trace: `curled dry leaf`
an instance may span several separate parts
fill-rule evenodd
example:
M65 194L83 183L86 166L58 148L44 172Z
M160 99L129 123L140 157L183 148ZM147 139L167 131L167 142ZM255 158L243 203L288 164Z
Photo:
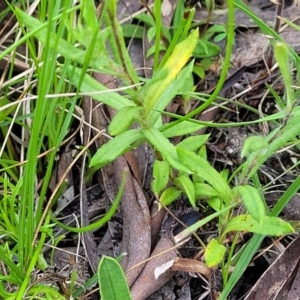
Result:
M203 275L207 278L210 278L212 273L211 269L208 268L204 262L198 261L194 259L190 259L186 258L177 257L169 261L162 265L157 267L155 270L155 279L159 278L160 275L164 273L168 270L177 271L181 271L191 273L198 273Z
M171 266L171 270L176 271L182 271L186 272L199 273L203 275L207 278L210 278L211 274L211 269L206 266L206 264L200 261L193 259L184 258L176 257L173 262L173 265Z
M290 244L280 256L274 262L265 272L251 290L245 299L246 300L254 300L258 299L273 300L286 299L297 273L299 265L299 257L300 237L297 237L294 242Z
M121 205L123 216L123 230L122 251L129 254L122 260L121 264L125 271L129 269L131 270L126 273L127 280L130 287L132 285L143 267L143 265L133 268L131 268L149 257L151 246L150 219L150 214L147 202L143 192L141 188L135 179L129 175L127 178L125 188L123 193ZM114 172L117 182L121 182L122 173L126 170L130 174L130 172L126 161L123 157L119 157L113 162Z
M131 288L132 300L143 300L152 294L160 288L172 278L176 272L171 270L168 270L161 274L160 274L159 278L155 279L155 269L160 266L177 257L177 253L175 249L170 249L175 246L167 236L163 236L159 241L156 247L151 255L150 259L147 263L132 287Z
M125 271L149 257L151 246L150 221L150 214L146 199L142 190L136 179L130 174L128 163L130 163L130 170L135 165L134 161L134 156L127 154L127 160L129 156L131 158L127 162L123 156L118 158L110 165L105 166L102 171L105 189L108 193L110 198L114 198L114 189L110 188L121 184L123 170L128 174L121 202L121 208L123 216L123 224L122 253L128 253L128 255L124 257L121 263L122 266ZM101 129L107 127L108 123L106 116L103 115L103 110L99 107L93 111L93 124L97 124L99 125L94 127ZM101 74L98 73L93 76L100 82L110 88L116 88L116 83L110 76ZM139 265L139 266L130 270L126 275L129 286L132 285L143 267L143 265ZM109 113L112 118L115 112L112 109L108 108ZM103 144L103 141L99 141L99 146ZM135 175L137 176L138 171L134 171Z
M161 228L164 218L166 214L166 210L164 208L160 210L158 210L159 206L157 201L155 201L152 206L151 217L151 250L154 250L159 238L159 234L161 230Z

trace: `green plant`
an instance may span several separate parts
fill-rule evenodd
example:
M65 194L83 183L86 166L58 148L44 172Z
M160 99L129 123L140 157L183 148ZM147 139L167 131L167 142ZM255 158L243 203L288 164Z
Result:
M132 299L130 293L129 288L127 284L126 278L123 270L119 263L114 259L110 257L103 256L99 264L98 271L98 283L99 281L101 299L106 300L128 300Z
M197 29L192 29L193 10L188 10L187 18L182 18L184 10L182 1L176 8L172 31L162 26L160 15L161 1L155 1L154 18L144 15L136 17L148 26L148 37L156 40L147 55L154 55L154 75L141 86L125 45L123 31L117 20L116 1L107 1L98 21L93 1L87 0L72 8L70 0L66 5L41 3L39 20L30 16L20 9L15 8L15 13L24 31L24 37L1 54L0 59L15 48L23 41L27 41L37 70L35 74L38 80L38 96L33 110L26 117L33 116L35 122L30 130L30 139L23 179L18 180L19 174L17 169L10 167L16 165L10 148L1 160L4 170L14 181L15 185L5 177L0 178L4 185L3 201L0 206L1 222L1 234L6 243L0 249L9 274L2 279L19 287L18 292L8 293L0 283L0 296L7 299L12 298L20 299L26 291L30 297L51 293L58 297L57 292L43 285L27 290L34 267L44 268L41 250L47 236L53 238L51 220L65 229L80 233L102 226L114 213L121 198L124 180L113 206L106 216L98 222L84 228L72 228L59 222L51 216L50 208L56 195L51 196L45 213L41 213L56 153L70 127L78 95L72 99L56 97L52 102L44 101L46 94L72 90L73 85L83 94L92 94L93 98L118 111L107 129L113 138L99 149L89 162L92 172L104 166L123 154L144 142L151 146L155 155L152 188L155 195L165 205L169 205L182 194L186 195L193 208L204 200L214 213L183 231L182 235L192 232L218 216L219 236L208 243L205 253L206 264L211 267L222 265L225 288L221 296L224 300L243 271L242 262L246 266L257 249L264 235L281 235L295 231L291 225L278 218L279 212L299 187L299 179L286 191L273 210L269 211L262 194L257 172L261 165L279 149L290 143L298 143L297 137L300 133L297 120L299 112L296 102L298 95L292 88L288 65L291 60L299 67L299 58L283 43L274 45L276 58L286 85L286 96L283 100L273 92L280 108L278 113L261 119L256 122L271 121L278 123L277 128L266 137L254 136L246 140L241 155L247 160L230 177L226 171L219 172L207 161L205 145L209 135L192 135L204 126L236 126L236 124L215 124L197 121L192 118L214 102L224 83L230 63L231 48L234 42L234 9L232 1L228 1L228 26L217 25L210 27L200 39ZM205 77L204 71L196 67L191 56L203 59L218 54L218 47L209 41L216 33L215 40L227 39L226 54L219 81L213 93L196 109L183 116L170 115L177 120L163 125L162 117L167 106L177 94L198 96L193 92L192 72ZM99 264L98 278L103 299L113 299L110 293L118 294L121 289L130 298L121 268L113 259L105 257ZM229 250L228 258L224 259L227 250L223 244L225 237L231 232L248 231L256 233L242 252L233 274L229 277L229 269L234 251L236 238ZM129 88L122 95L103 86L87 73L93 71L115 75ZM53 149L47 157L47 169L39 195L41 200L35 203L35 175L40 163L37 156L43 148ZM242 9L259 24L262 30L280 40L279 36L259 20L240 1L235 1L236 7ZM43 46L43 68L35 52L34 36ZM141 27L122 26L128 35L141 34ZM121 280L122 286L102 284L114 275ZM2 112L0 116L6 123L14 107ZM175 147L168 139L177 136L184 137ZM80 12L76 28L71 24L76 10ZM244 213L234 216L236 206L244 206ZM64 57L64 62L56 63L58 54ZM161 51L165 52L160 63L158 58ZM21 122L23 116L17 114L17 121ZM80 291L76 290L73 295L79 296ZM3 103L7 104L9 100L4 98ZM109 43L111 52L106 48ZM49 144L43 144L46 138ZM167 41L162 45L162 38ZM14 261L17 256L18 265Z

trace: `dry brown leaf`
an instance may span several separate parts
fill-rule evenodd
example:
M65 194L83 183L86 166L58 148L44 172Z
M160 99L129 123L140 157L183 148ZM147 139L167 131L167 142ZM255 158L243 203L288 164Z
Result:
M262 300L260 299L269 300L273 300L286 299L294 280L299 266L300 259L299 255L300 241L300 237L297 237L274 262L265 272L251 290L245 299L246 300ZM297 299L300 295L299 293Z
M159 241L157 245L150 258L154 259L149 260L142 271L134 284L131 288L131 294L133 300L143 300L145 299L156 291L171 279L175 273L175 271L168 270L162 274L160 276L157 280L154 274L156 267L160 266L169 261L177 257L177 252L173 249L171 250L169 249L174 247L174 245L168 237L164 236Z

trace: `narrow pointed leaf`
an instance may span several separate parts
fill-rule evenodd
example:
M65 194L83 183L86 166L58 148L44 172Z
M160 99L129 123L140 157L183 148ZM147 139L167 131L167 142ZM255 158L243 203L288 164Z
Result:
M143 129L143 133L145 137L160 153L169 163L172 167L180 171L182 171L190 174L191 173L189 169L183 164L180 161L177 154L175 146L157 129L155 128L151 128L147 129Z
M268 147L268 143L265 137L261 136L250 136L245 140L241 153L241 158L246 157L255 152L269 148Z
M90 167L98 166L99 168L111 162L119 156L127 151L129 151L132 144L139 140L142 140L144 137L140 129L132 129L121 134L112 139L108 142L100 147L91 160Z
M259 222L259 224L263 224L262 223L266 214L266 207L258 191L258 190L251 186L247 185L245 186L238 186L233 189L235 190L242 199L246 207L248 212L255 220Z
M189 79L193 71L194 62L193 61L179 73L174 80L171 81L163 90L161 95L157 98L155 103L151 111L147 111L149 124L155 124L156 121L161 114L160 111L164 111L167 106L174 98L177 95L182 91L185 90L186 83ZM184 130L189 133L197 131L195 128L201 128L205 126L197 124L192 125L188 125L188 128L183 128L185 127L178 124L178 128L183 132ZM172 132L173 136L176 136L176 131L170 129ZM171 134L168 135L171 136Z
M201 178L202 178L212 185L216 191L220 194L220 198L227 204L229 204L231 200L232 196L232 192L228 184L218 172L204 159L200 157L194 153L190 151L185 150L178 147L177 150L178 156L182 163L187 167L194 173Z
M205 183L194 183L195 195L195 196L197 200L208 199L213 197L217 197L219 194L212 186Z
M125 107L124 107L120 110L117 113L113 118L111 122L108 127L108 132L113 136L120 134L129 129L132 124L135 120L141 108L136 106L127 106Z
M199 36L198 30L196 30L183 41L176 46L162 69L158 73L153 79L155 82L156 78L155 77L161 77L160 73L166 74L162 80L156 81L153 85L150 81L145 88L147 89L146 93L144 97L144 105L148 114L153 109L159 98L168 86L176 77L180 71L188 61L192 54L198 40Z
M220 210L224 209L225 206L223 201L218 197L213 197L211 198L206 201L208 205L216 211L220 211Z
M163 192L160 198L160 202L167 206L177 199L180 195L181 195L182 191L175 187L169 187Z
M154 194L158 197L158 196L163 189L167 186L169 179L169 172L170 166L168 162L166 161L161 161L155 160L153 166L153 176L152 189Z
M181 175L174 180L175 185L181 188L186 194L190 202L193 207L196 207L195 198L195 192L193 183L189 178L187 175Z
M280 42L276 42L274 48L274 55L280 69L280 72L284 80L285 85L287 93L286 94L286 109L287 113L290 113L292 109L293 103L296 99L293 92L292 83L293 82L292 75L290 70L289 55L289 50L286 44L287 43Z
M186 150L193 151L191 152L197 151L200 147L204 145L207 140L208 140L209 136L208 134L204 135L197 135L188 137L184 139L184 140L177 144L177 146ZM183 123L178 123L180 124L184 123L182 122ZM165 132L164 133L165 135Z
M127 106L135 106L134 102L127 99L116 92L111 91L89 75L85 74L82 82L80 81L81 77L82 70L78 68L67 67L67 73L70 80L77 88L79 88L81 93L87 93L85 94L93 93L92 98L105 104L118 110L119 110ZM104 93L99 93L102 91Z
M96 3L92 0L85 0L83 8L83 17L85 22L87 26L90 30L94 30L99 27L99 25L97 19L97 14L95 4Z
M165 130L163 128L160 128L165 136L167 137L171 137L180 136L193 133L205 127L204 125L191 122L187 121L182 121L182 122L175 125ZM168 127L173 123L168 123L167 125ZM196 136L199 137L203 137L201 136ZM170 98L173 99L173 98L174 97Z

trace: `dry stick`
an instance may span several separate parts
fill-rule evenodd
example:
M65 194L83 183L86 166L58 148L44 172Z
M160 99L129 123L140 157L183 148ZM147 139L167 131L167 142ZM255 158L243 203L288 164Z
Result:
M88 210L86 186L84 179L86 160L87 155L86 152L83 154L80 175L80 204L81 226L83 227L89 225ZM89 262L91 268L94 273L96 273L99 260L98 256L96 254L96 245L94 241L92 232L82 232L82 244L84 248L86 256ZM83 145L87 144L90 139L91 135L91 126L85 126L87 130L84 130L83 137ZM91 108L88 112L88 119L87 121L90 125L92 117L92 111ZM85 101L89 101L90 107L92 101L90 97L86 97Z
M133 266L126 270L126 273L131 270L141 265L145 264L145 263L154 259L172 250L175 250L180 247L186 243L186 241L183 241L179 243L153 256L151 256L148 258Z
M79 130L79 126L70 137L69 137L61 143L61 147L62 146L69 142L78 132ZM55 150L55 147L53 147L38 155L37 156L36 158L41 158L45 156L51 152L51 151ZM12 165L5 169L11 168L14 168L20 166L21 166L28 162L28 160L24 160L14 165ZM0 170L1 172L3 169ZM103 133L101 132L100 132L98 133ZM83 123L85 123L84 121ZM0 156L1 158L1 154Z
M119 34L118 27L118 26L116 22L116 17L108 10L109 17L111 18L111 24L115 41L117 46L120 58L123 71L126 76L127 80L133 85L135 84L127 70L127 67L125 58L123 52L122 53L121 38Z
M284 4L284 0L278 0L278 2L276 10L275 20L274 31L279 34L280 23L281 23L280 17L282 16L283 6ZM267 68L270 69L273 63L273 57L271 48L269 48L268 55L268 57L266 61L267 65Z
M7 131L7 133L2 144L2 146L0 150L0 156L1 158L4 151L5 146L9 138L10 134L12 130L12 128L15 123L15 119L17 118L18 112L20 108L21 105L19 101L13 117L9 127ZM26 94L30 87L31 86L27 86L25 90L22 93L18 99L20 99ZM1 87L1 82L0 85Z
M70 165L65 172L57 184L45 208L44 212L38 225L35 233L34 238L32 242L32 246L33 248L37 239L38 234L43 223L49 210L56 195L56 194L64 180L68 173L77 161L81 156L90 146L99 136L103 134L104 130L102 130L81 150L77 156Z

